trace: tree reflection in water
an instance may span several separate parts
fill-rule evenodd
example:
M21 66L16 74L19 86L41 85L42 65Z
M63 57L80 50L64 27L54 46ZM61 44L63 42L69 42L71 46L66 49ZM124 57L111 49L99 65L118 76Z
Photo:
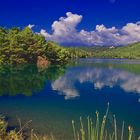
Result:
M65 73L65 66L52 66L47 69L40 69L38 68L34 65L23 65L21 66L14 67L10 66L0 66L0 96L6 95L10 96L14 96L20 94L22 94L26 96L31 96L33 92L34 93L41 91L44 87L47 80L49 80L53 81Z

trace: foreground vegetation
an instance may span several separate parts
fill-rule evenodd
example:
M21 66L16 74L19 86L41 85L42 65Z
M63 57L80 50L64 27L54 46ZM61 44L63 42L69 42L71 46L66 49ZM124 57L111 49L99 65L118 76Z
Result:
M89 53L83 50L79 49L72 48L68 48L62 47L57 44L53 42L46 42L45 38L41 35L33 32L30 28L26 27L23 29L16 28L8 29L0 27L0 65L3 64L13 65L22 64L37 64L38 60L39 57L54 64L65 64L69 61L74 58L78 58L85 57L89 56Z
M26 127L32 122L30 121L26 123L26 124L22 126L20 120L19 121L20 129L17 131L16 129L8 131L8 123L6 122L4 117L2 116L0 116L0 140L54 140L53 136L48 137L48 136L41 137L41 138L36 135L32 129L31 132L29 135L25 135L24 133L24 129L28 128Z
M72 123L73 133L74 137L73 140L140 140L140 137L138 138L135 137L133 128L130 125L128 128L128 136L125 135L125 125L123 121L121 132L119 133L118 134L117 123L115 116L114 115L113 128L108 130L106 126L109 124L107 123L108 117L109 105L107 109L107 110L101 121L100 122L99 112L96 112L96 121L94 122L92 118L88 117L87 120L87 124L84 124L81 117L80 118L80 128L78 132L78 128L77 130L75 123L72 119ZM31 121L27 122L26 124L22 126L20 120L19 122L20 128L18 132L16 129L8 131L8 124L3 116L0 116L0 140L24 140L28 139L31 140L58 140L53 137L55 136L46 136L42 137L38 136L31 130L31 133L27 135L24 134L24 129L26 129L26 128Z
M122 125L121 131L122 132L118 133L117 124L117 122L114 114L113 119L113 128L106 129L108 128L106 126L108 125L107 121L108 119L109 103L108 106L107 110L105 114L101 120L100 122L99 112L96 112L96 121L94 122L92 118L88 117L87 119L87 123L86 127L82 120L81 116L80 119L80 130L78 131L76 130L75 123L73 120L72 123L74 136L74 140L140 140L140 136L139 138L135 138L135 136L133 128L130 125L128 128L128 136L126 136L125 131L126 131L125 128L124 121Z

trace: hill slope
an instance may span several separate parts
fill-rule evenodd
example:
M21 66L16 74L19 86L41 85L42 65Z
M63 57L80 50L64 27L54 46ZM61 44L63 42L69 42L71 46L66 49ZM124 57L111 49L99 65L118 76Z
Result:
M140 59L140 42L138 43L130 44L130 45L122 47L111 48L107 47L94 47L86 49L88 51L93 52L93 57L98 58L120 58L135 59Z

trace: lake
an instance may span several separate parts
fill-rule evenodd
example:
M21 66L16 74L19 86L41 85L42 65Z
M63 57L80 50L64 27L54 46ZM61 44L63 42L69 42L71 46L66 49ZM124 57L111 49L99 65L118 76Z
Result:
M32 123L29 125L29 129L34 128L35 132L41 135L48 134L52 134L59 140L73 140L72 126L71 122L73 118L78 124L80 115L86 121L87 116L95 117L96 110L100 111L100 116L103 116L106 110L108 101L110 104L110 106L108 119L111 125L113 122L113 116L115 113L117 120L118 124L117 129L119 132L123 121L125 121L126 129L128 125L132 125L135 131L136 136L140 135L140 61L136 60L112 59L81 59L67 66L52 66L46 70L39 69L35 66L31 65L21 66L16 67L2 66L0 68L0 114L4 114L9 122L10 127L18 127L18 118L20 118L23 124L32 119Z

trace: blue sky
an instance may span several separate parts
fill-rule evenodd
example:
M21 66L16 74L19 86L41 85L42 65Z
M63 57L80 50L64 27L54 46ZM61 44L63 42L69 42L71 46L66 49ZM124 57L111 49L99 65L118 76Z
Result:
M63 17L67 18L66 14L67 12L71 12L73 14L81 15L82 19L75 26L76 30L80 32L83 29L88 32L94 31L97 25L101 25L103 24L106 28L110 28L114 26L118 29L122 29L127 23L136 23L140 21L140 0L0 0L0 26L11 27L15 26L22 27L29 25L27 24L31 24L35 25L33 30L38 32L42 29L46 30L47 33L49 33L53 34L52 29L51 27L54 22L55 21L59 21L59 17ZM62 42L57 39L55 41L59 42L63 44L68 42ZM103 44L101 43L97 43L98 46ZM90 44L88 45L96 44L96 43L88 43ZM67 43L71 44L72 40ZM105 45L108 43L104 43L103 45Z

